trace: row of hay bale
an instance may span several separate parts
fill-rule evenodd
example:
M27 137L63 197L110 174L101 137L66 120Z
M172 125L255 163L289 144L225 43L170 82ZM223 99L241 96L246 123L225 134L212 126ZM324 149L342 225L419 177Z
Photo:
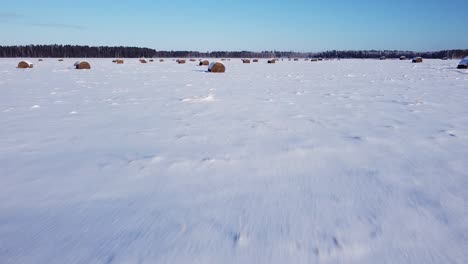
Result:
M225 72L225 66L220 62L215 62L211 63L207 60L201 61L200 59L199 66L209 66L208 71L211 72ZM90 63L86 61L77 61L74 65L75 69L91 69ZM25 60L19 62L17 68L22 69L33 68L34 64L29 61ZM468 69L468 57L465 57L459 64L457 67L459 69ZM422 63L424 58L420 57L416 57L412 59L412 63ZM125 60L121 59L117 59L112 61L117 64L123 64ZM178 59L175 61L179 64L185 64L187 60ZM268 64L272 64L276 63L277 59L271 59L267 61ZM309 60L313 62L320 61L322 58L313 58ZM250 59L242 59L243 63L250 63ZM146 63L149 61L143 58L139 60L142 63ZM406 60L406 56L401 56L399 60ZM258 63L258 59L254 59L253 61ZM160 62L164 62L164 60L160 58ZM383 60L387 58L381 57L380 59ZM190 61L197 61L194 59L190 59ZM154 61L153 59L149 59L150 62ZM43 61L41 58L37 61ZM63 61L63 59L59 59L59 61ZM307 61L309 59L304 59Z
M91 66L89 62L85 61L76 61L74 65L75 69L91 69ZM18 64L17 68L22 69L33 68L34 66L31 62L27 61L20 61Z

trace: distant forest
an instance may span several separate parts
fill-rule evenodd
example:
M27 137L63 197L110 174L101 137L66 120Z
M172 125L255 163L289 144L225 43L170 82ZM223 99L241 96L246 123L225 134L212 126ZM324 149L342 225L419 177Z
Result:
M378 58L382 56L389 58L397 58L401 56L411 57L420 56L426 58L442 58L446 57L454 59L462 58L468 55L468 49L462 50L447 50L431 52L397 51L384 50L384 51L373 50L357 51L339 51L335 50L331 51L302 53L298 52L268 51L257 52L243 51L218 51L208 52L184 51L159 51L147 48L131 47L110 47L104 46L98 47L70 45L27 45L25 46L0 46L0 57L6 58L19 57L48 58L136 58L144 57L149 58L253 58L315 58L319 57L326 58Z

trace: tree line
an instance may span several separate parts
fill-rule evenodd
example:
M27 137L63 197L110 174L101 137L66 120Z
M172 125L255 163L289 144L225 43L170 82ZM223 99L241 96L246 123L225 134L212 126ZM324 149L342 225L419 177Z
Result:
M24 46L0 46L0 57L7 58L29 57L32 58L128 58L139 58L143 57L150 58L219 58L316 58L320 57L325 58L379 58L383 56L387 58L398 58L401 56L405 56L409 58L419 56L426 58L436 58L440 59L446 57L452 59L462 58L468 55L468 49L462 50L448 50L429 52L401 51L393 50L384 50L340 51L336 50L319 52L266 51L259 52L243 51L217 51L209 52L187 51L158 51L154 49L135 47L116 47L102 46L96 47L90 46L68 45L26 45Z

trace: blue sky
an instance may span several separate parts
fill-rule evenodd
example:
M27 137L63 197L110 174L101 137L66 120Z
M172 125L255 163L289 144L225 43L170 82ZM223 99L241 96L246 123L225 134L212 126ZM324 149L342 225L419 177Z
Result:
M30 0L12 1L0 0L0 45L35 44L68 44L142 46L162 50L194 50L203 51L226 50L245 50L258 51L262 50L305 51L375 49L417 50L422 51L461 48L468 48L468 0L394 0L390 1L346 0L290 0L286 1L272 0L239 0L235 1L209 0L174 0L170 1L140 0L126 1L112 0L81 0L77 1L59 0Z

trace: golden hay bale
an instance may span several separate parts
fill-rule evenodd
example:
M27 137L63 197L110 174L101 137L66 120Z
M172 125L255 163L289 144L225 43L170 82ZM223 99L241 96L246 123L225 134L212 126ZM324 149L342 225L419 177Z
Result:
M159 62L164 62L164 59L160 59Z
M211 63L207 60L203 60L205 61L200 61L199 64L199 66L209 66L210 64Z
M85 61L77 61L74 65L76 69L91 69L91 66L89 62Z
M177 63L180 64L185 64L186 62L186 60L182 60L181 59L177 60Z
M226 69L224 65L220 62L213 62L209 65L208 70L208 72L217 73L224 73Z
M248 59L243 59L243 61L242 59L243 63L249 64L251 61Z
M254 60L252 61L256 63L260 61L258 59L254 59Z
M27 61L21 61L20 63L19 61L17 68L24 69L29 68L33 68L33 64L31 62Z
M424 60L420 57L415 57L414 59L413 57L412 63L422 63L423 61Z
M270 64L275 64L276 63L276 59L270 59L272 60L268 60L267 63Z
M116 64L124 64L124 60L122 59L118 59L114 62L116 62Z
M406 60L407 59L406 56L402 56L398 59L401 60Z

